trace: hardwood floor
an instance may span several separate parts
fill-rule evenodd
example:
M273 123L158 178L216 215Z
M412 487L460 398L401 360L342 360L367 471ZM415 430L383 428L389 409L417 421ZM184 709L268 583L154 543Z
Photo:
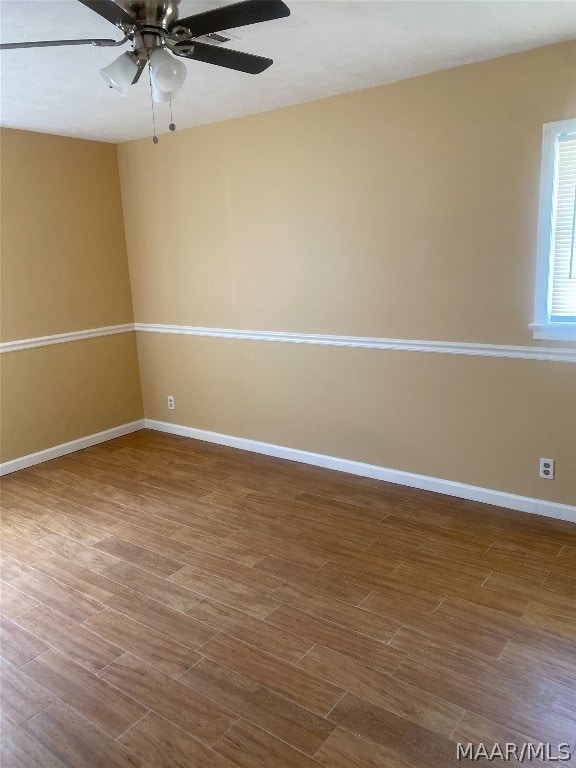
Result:
M532 516L147 431L143 431L7 476L3 481L0 675L2 679L3 766L14 768L351 768L444 768L457 763L456 742L570 744L576 761L576 525ZM506 765L510 762L479 760L479 764Z

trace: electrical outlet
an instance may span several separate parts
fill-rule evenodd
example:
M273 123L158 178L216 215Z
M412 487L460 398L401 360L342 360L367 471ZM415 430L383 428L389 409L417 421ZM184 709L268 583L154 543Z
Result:
M167 396L167 405L169 410L175 409L175 401L174 396Z
M547 479L554 479L554 471L555 459L541 458L540 461L540 478Z

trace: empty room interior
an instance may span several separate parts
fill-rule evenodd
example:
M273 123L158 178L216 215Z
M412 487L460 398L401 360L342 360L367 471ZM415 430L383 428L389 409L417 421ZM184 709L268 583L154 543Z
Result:
M572 2L423 2L288 0L225 1L2 0L1 61L1 499L0 696L3 768L445 768L460 765L576 764L576 4Z

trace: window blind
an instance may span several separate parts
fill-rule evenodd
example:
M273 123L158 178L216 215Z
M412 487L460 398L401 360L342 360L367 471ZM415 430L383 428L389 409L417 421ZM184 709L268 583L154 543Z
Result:
M575 244L576 214L576 132L557 135L555 151L554 198L552 218L550 273L548 306L550 322L569 322L576 321L576 248Z

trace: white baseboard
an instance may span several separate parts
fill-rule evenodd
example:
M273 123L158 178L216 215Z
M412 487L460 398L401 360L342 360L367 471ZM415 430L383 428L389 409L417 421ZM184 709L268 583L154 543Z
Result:
M576 523L576 506L568 505L465 484L457 482L330 456L189 427L149 419L145 419L145 428L218 444L262 454L290 460L339 471L465 499L494 505L509 509L535 514Z
M144 419L141 419L59 445L0 464L0 476L4 475L86 448L136 431L144 428Z
M465 484L453 481L378 466L229 435L148 419L141 419L59 445L0 464L0 476L8 474L145 428L285 459L419 489L498 506L505 508L576 523L576 506L568 505Z

